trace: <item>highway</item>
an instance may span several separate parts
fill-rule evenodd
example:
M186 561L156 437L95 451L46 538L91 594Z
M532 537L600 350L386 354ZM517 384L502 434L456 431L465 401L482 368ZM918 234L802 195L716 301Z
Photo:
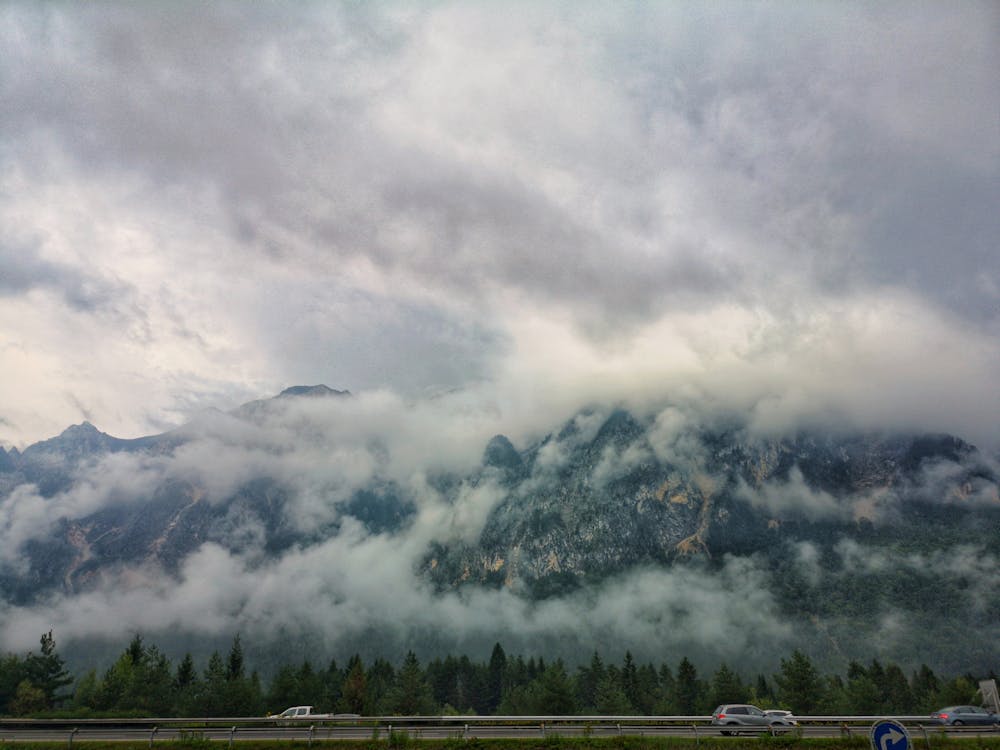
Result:
M0 742L61 742L100 741L130 741L155 742L194 737L221 742L259 740L288 740L305 741L386 739L390 732L403 733L414 739L478 738L483 739L523 739L547 736L580 737L638 736L703 738L720 736L721 728L709 726L709 717L369 717L346 722L278 723L273 718L97 720L0 720ZM800 726L792 730L805 737L867 736L870 725L878 717L809 717L800 720ZM926 717L900 717L914 741L946 735L950 737L1000 736L1000 727L945 727L929 725ZM743 736L767 732L766 728L740 727Z

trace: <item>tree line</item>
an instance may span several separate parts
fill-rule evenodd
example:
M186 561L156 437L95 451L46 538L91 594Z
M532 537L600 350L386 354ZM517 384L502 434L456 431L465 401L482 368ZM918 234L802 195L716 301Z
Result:
M924 664L909 675L893 662L850 663L845 675L822 675L808 656L798 650L781 660L778 672L746 678L724 663L704 676L686 656L675 665L636 662L628 650L620 663L605 662L596 651L587 663L571 670L563 661L507 654L498 642L486 662L473 661L466 655L435 658L423 666L412 651L397 666L380 657L367 664L356 653L341 668L334 659L322 667L309 662L282 665L265 685L256 671L247 671L240 636L236 636L226 657L215 651L200 669L188 653L176 665L159 649L137 635L103 674L94 669L74 680L67 672L51 631L41 636L39 652L0 657L0 715L157 716L261 716L294 705L314 705L317 712L371 715L460 715L706 715L722 703L752 703L763 708L781 707L800 715L924 714L949 704L975 703L978 678L972 675L940 677Z

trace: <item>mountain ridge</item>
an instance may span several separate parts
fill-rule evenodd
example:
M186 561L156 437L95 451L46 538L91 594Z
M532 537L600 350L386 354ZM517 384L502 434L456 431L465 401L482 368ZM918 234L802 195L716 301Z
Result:
M951 435L803 430L772 438L753 434L737 419L665 429L672 421L613 407L586 409L519 448L501 433L485 441L479 466L458 474L428 467L403 480L385 469L395 457L385 442L344 429L326 406L313 414L316 397L335 407L351 394L321 386L293 386L276 396L158 435L122 441L85 422L0 461L0 511L31 490L58 512L19 542L19 564L0 563L0 596L18 606L30 606L50 596L76 597L111 586L130 569L181 581L189 561L209 546L243 561L249 575L317 550L349 549L360 540L392 540L416 552L395 573L429 586L439 596L482 596L493 590L536 603L569 601L624 577L660 570L685 580L699 577L734 594L733 569L747 567L764 600L805 633L830 641L855 630L875 636L890 613L903 613L914 622L911 651L962 624L971 634L955 643L996 635L1000 604L979 579L974 560L1000 548L1000 499L995 461ZM213 430L216 419L234 420L254 430ZM79 506L79 496L89 500L102 481L102 503ZM287 443L305 419L308 424L297 449ZM957 644L941 659L960 664ZM943 567L932 576L925 567Z

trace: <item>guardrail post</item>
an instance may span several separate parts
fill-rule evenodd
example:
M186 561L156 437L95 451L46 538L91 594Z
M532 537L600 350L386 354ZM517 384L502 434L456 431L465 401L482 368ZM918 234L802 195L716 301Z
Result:
M79 732L79 728L73 728L69 734L68 743L70 750L72 750L72 745L74 736Z
M546 736L545 735L545 724L543 721L540 725L540 728L542 737Z
M925 743L928 749L930 748L930 744L929 737L926 727L922 724L918 724L919 729L922 731L925 741Z
M312 744L315 725L310 725L309 729L308 742L308 747L311 747Z
M152 749L155 735L158 731L158 726L153 726L150 733L149 743L149 747Z
M700 736L699 736L697 724L692 724L692 728L695 736L696 742L696 747L700 747Z
M392 739L392 726L390 722L387 727L387 740L391 745Z
M616 724L619 737L620 736L622 736L623 732L622 733L622 728L620 723L619 723Z
M229 748L231 749L233 745L234 740L234 736L238 728L234 725L231 729L229 739Z
M464 726L463 735L463 739L468 740L468 736L469 726L467 722Z

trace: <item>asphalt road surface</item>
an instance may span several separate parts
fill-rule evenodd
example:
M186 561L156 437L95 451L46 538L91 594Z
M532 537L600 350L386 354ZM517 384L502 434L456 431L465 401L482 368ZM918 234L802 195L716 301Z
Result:
M232 728L216 726L196 729L167 726L153 730L146 728L126 728L110 726L88 726L75 729L65 726L53 727L41 726L23 727L0 725L0 742L15 742L68 741L72 732L73 741L150 741L165 741L193 735L216 741L267 740L338 740L370 740L376 735L372 726L317 726L312 731L307 727L256 726ZM671 724L634 724L630 725L569 723L521 725L479 724L466 726L462 724L436 725L402 723L398 725L381 725L377 736L385 740L389 731L404 732L413 739L477 738L484 739L517 738L535 738L554 735L571 737L585 736L606 737L622 734L644 736L696 738L696 731L691 725ZM838 724L810 724L797 729L804 737L840 737L845 732ZM947 728L947 737L991 735L1000 735L997 727ZM697 728L698 737L719 736L719 728L702 725ZM854 726L849 730L852 735L867 736L868 726ZM922 739L923 729L917 726L909 726L912 740ZM926 731L938 737L944 728L927 726ZM743 736L760 732L749 728L743 728Z

